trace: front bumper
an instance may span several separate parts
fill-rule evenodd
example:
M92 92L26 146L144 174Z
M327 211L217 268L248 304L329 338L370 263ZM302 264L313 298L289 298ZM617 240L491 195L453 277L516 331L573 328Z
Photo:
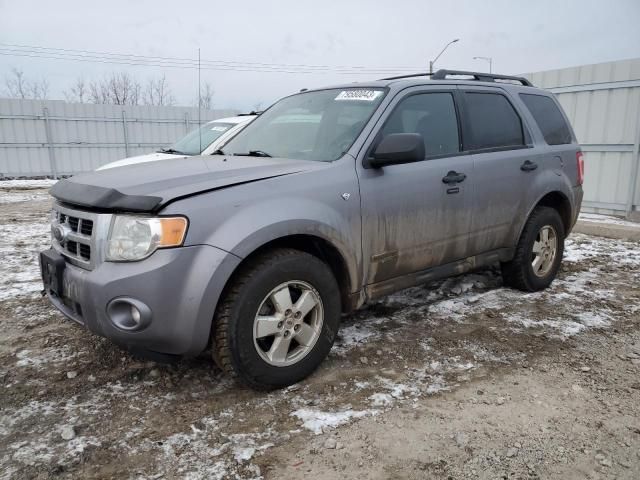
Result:
M137 262L118 263L106 262L100 264L93 270L86 270L66 262L62 277L62 295L58 296L49 289L48 296L53 305L69 318L82 325L92 332L107 338L128 349L155 352L174 355L195 355L203 351L207 345L216 305L223 288L240 259L232 254L208 245L198 245L157 251L147 259ZM120 297L133 298L147 305L151 311L151 320L143 330L127 331L114 326L107 313L107 305L114 299Z

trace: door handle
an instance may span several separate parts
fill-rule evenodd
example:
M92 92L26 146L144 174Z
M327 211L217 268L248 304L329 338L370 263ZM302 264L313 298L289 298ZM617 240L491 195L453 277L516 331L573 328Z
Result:
M538 168L538 164L527 160L521 165L520 169L526 172L535 170Z
M452 184L459 183L463 182L466 178L466 174L453 171L449 171L446 176L442 179L443 183L448 184Z

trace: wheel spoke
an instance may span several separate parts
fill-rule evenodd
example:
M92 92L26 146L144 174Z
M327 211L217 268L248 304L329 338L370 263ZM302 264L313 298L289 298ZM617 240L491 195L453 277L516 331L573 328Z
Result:
M538 241L535 241L533 245L533 253L534 253L538 254L542 252L542 242Z
M280 336L276 336L273 343L271 347L267 353L268 358L273 362L284 362L288 353L292 337L290 334L288 337Z
M303 318L317 305L317 301L314 293L306 289L301 295L295 305L295 309L301 312Z
M532 265L534 272L538 272L540 269L543 262L543 258L542 255L537 255L534 259L532 263Z
M256 338L262 338L274 335L280 331L280 328L278 328L278 324L282 321L278 316L258 316L256 319Z
M540 231L541 241L544 243L548 242L549 235L549 231L547 227L545 227Z
M278 313L283 313L287 310L292 308L292 301L288 285L272 294L270 297L274 307Z
M313 342L316 336L316 331L309 325L303 322L300 329L297 333L295 338L297 342L301 345L306 346L310 346Z

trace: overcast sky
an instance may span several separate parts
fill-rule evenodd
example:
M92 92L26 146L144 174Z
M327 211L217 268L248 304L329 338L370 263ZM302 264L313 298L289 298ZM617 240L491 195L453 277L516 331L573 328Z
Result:
M471 57L478 56L493 57L494 72L514 74L629 58L640 57L640 0L576 1L436 1L404 0L370 1L267 1L263 0L219 1L64 1L0 0L0 43L154 56L195 58L200 47L202 59L254 63L343 66L360 66L369 68L412 67L426 70L429 62L452 38L459 38L438 61L436 67L487 70L487 64ZM264 107L278 98L301 88L376 78L382 75L359 75L332 71L309 74L202 70L202 80L210 82L215 89L214 106L248 109L259 103ZM193 103L197 90L197 70L116 65L0 55L0 94L4 93L4 77L12 67L19 67L30 79L46 75L51 85L51 97L56 98L80 75L89 80L99 78L112 71L126 70L143 82L148 78L165 74L180 105Z

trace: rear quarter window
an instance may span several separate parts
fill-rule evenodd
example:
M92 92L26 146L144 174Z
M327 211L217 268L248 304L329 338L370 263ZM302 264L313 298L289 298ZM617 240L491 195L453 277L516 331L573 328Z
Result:
M521 99L534 118L534 119L542 133L547 144L552 145L556 145L569 144L573 142L571 131L556 102L551 98L547 96L530 94L520 94Z

